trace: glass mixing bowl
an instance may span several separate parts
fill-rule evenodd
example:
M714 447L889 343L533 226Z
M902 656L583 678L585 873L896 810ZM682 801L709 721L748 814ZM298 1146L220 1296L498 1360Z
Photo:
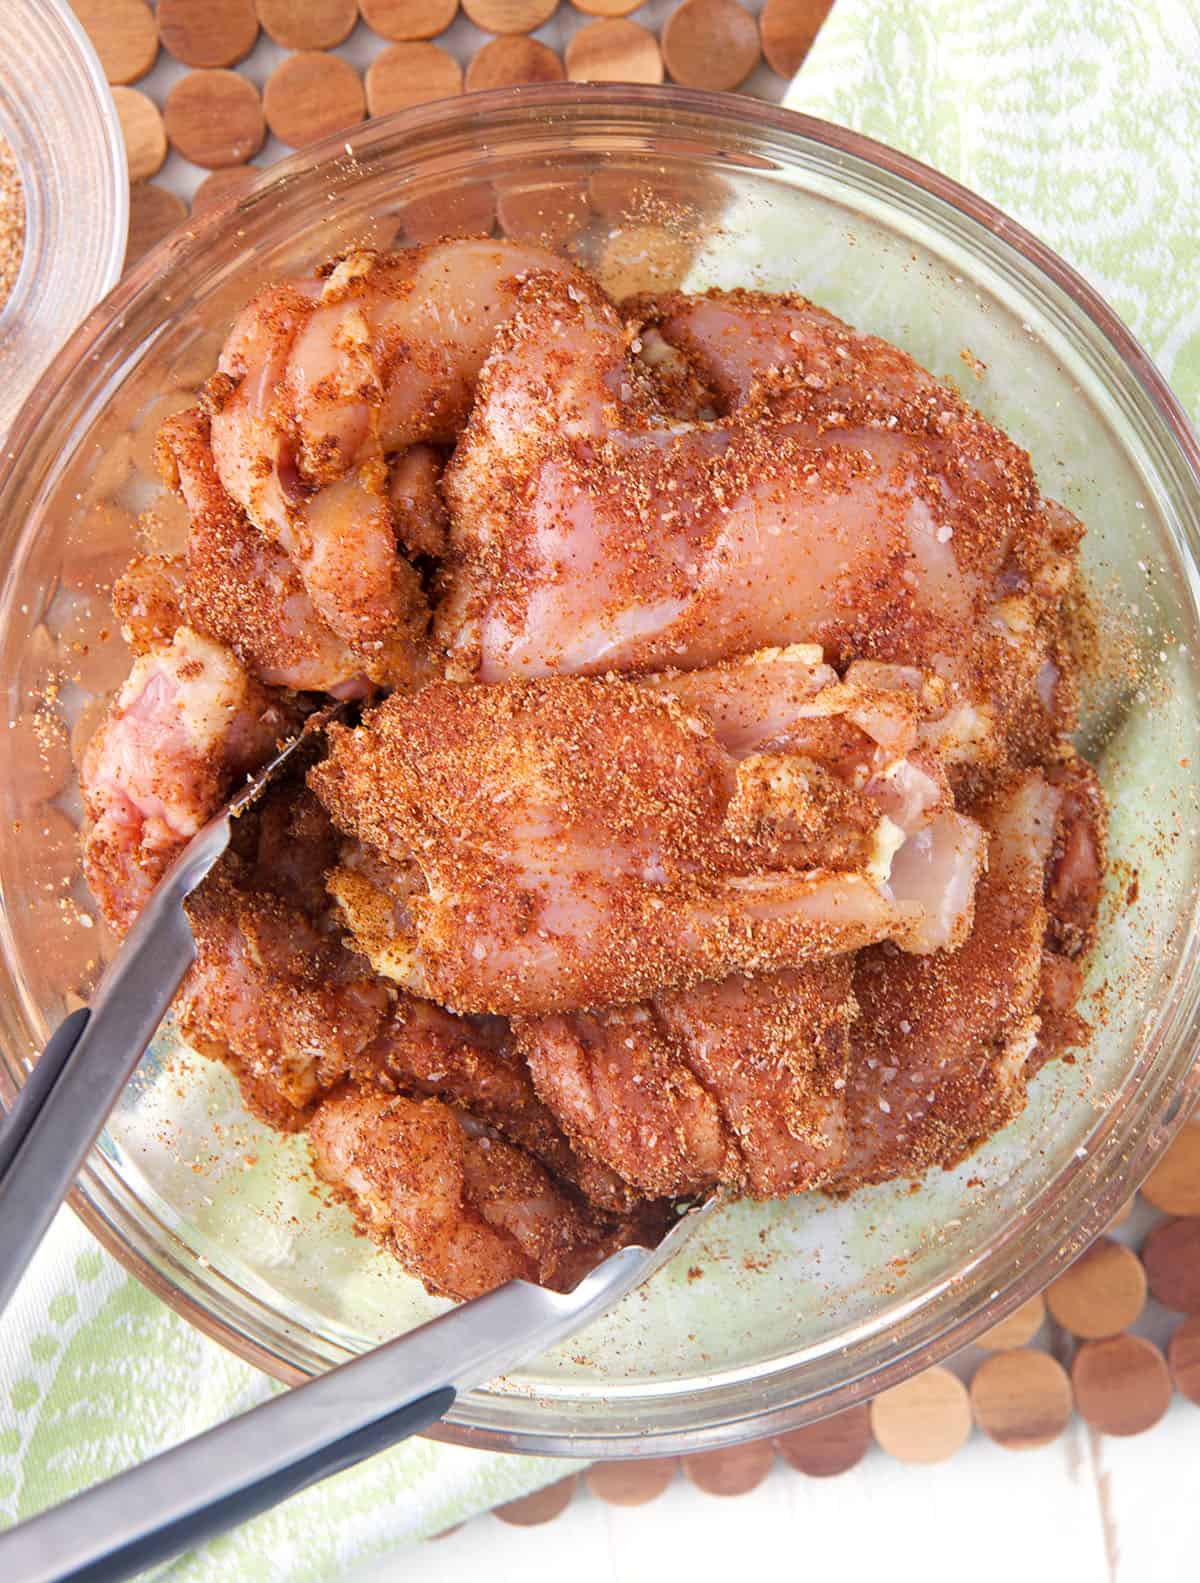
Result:
M547 236L593 266L614 292L686 282L800 290L966 386L973 400L1032 452L1043 488L1082 516L1103 673L1089 686L1083 740L1100 764L1112 806L1113 873L1086 1005L1098 1032L1087 1057L1048 1068L1034 1081L1026 1114L957 1170L829 1201L819 1196L727 1208L695 1248L579 1339L457 1404L439 1433L473 1445L584 1456L663 1454L785 1429L862 1399L964 1344L1051 1279L1119 1209L1164 1145L1197 1092L1195 765L1200 765L1196 551L1200 540L1200 457L1178 406L1136 343L1084 283L1016 225L949 181L853 133L748 101L673 90L572 86L502 92L416 109L290 160L247 198L183 229L142 262L74 337L15 425L14 460L0 486L0 553L4 570L0 664L13 728L1 775L0 1074L7 1089L111 948L79 882L69 823L79 813L70 761L127 661L104 604L104 587L134 543L179 544L180 514L153 478L153 427L209 373L229 318L259 284L356 244L489 227ZM315 1196L302 1145L249 1122L224 1071L184 1052L165 1031L95 1149L73 1201L90 1227L146 1283L206 1332L286 1380L327 1367L443 1307L351 1231L346 1214Z

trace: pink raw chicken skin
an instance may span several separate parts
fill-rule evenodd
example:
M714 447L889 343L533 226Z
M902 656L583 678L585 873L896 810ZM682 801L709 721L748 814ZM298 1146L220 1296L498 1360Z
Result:
M850 1030L854 1020L851 957L749 978L738 975L628 1007L517 1022L516 1032L538 1090L575 1142L647 1193L702 1193L721 1183L767 1198L813 1188L833 1175L846 1155L845 1092Z
M174 853L322 695L365 700L362 724L331 729L324 761L273 790L238 827L229 854L190 903L198 956L178 1009L195 1048L227 1063L251 1112L280 1130L306 1130L316 1173L431 1292L473 1297L514 1276L567 1287L613 1246L662 1234L678 1195L844 1191L954 1163L1016 1114L1040 1065L1088 1036L1077 1009L1104 876L1104 799L1092 768L1074 754L1078 521L1039 493L1027 455L910 357L799 298L730 291L609 301L589 276L545 250L479 237L389 254L353 250L309 276L265 288L239 315L197 407L163 424L158 461L190 516L185 555L137 557L113 594L136 664L85 756L85 870L110 922L125 930Z
M1067 809L1062 792L1037 771L1027 772L980 813L990 834L988 871L978 886L973 932L957 952L903 960L876 949L859 955L853 982L861 1013L853 1031L848 1104L850 1147L835 1184L841 1190L902 1175L918 1176L932 1165L951 1166L1021 1110L1042 1020L1043 960L1054 939L1052 917L1044 899L1056 849L1087 844L1095 862L1101 833L1078 809Z
M453 520L447 590L436 623L457 674L486 681L561 673L692 668L768 646L815 642L839 666L858 658L916 666L942 679L944 712L966 709L976 735L963 746L958 714L943 734L965 759L994 761L1014 748L1036 759L1061 728L1072 700L1056 693L1063 599L1079 528L1069 514L1039 498L1026 456L902 353L854 332L810 305L741 294L634 304L634 320L655 326L634 335L593 286L535 276L484 369L475 408L445 479ZM677 416L635 349L673 339L698 362L725 415L707 421Z
M350 253L320 278L295 281L259 294L235 323L209 391L213 453L221 482L252 522L293 560L321 617L353 650L376 681L409 682L420 670L420 647L428 614L416 572L397 550L397 538L422 553L426 545L406 538L405 479L397 484L387 459L411 446L454 439L469 409L477 376L498 325L514 305L520 278L530 270L563 270L554 255L504 242L475 241L441 244L394 254Z
M966 933L983 845L974 821L951 810L931 814L947 794L930 776L931 804L908 809L909 830L882 810L900 811L885 770L898 770L895 743L915 740L915 720L904 696L826 685L826 669L807 656L777 653L680 678L681 698L666 675L645 684L580 678L462 689L433 683L412 698L392 697L354 731L334 730L330 758L312 773L311 782L341 828L372 855L368 864L357 853L329 882L361 949L398 984L464 1012L535 1013L602 1005L737 972L762 972L889 937L923 952L954 943ZM923 850L891 885L895 859L915 839ZM867 725L892 745L884 751L862 726Z
M185 570L187 616L193 625L232 648L253 675L268 686L324 692L339 698L361 695L368 687L360 660L319 616L292 561L278 545L257 532L220 481L212 455L209 423L199 409L192 409L164 422L158 437L158 455L165 474L186 505L190 520Z
M221 805L236 780L268 759L287 722L287 715L247 675L230 652L181 625L169 641L141 654L88 748L81 773L86 815L84 837L85 873L110 923L123 933L174 856Z

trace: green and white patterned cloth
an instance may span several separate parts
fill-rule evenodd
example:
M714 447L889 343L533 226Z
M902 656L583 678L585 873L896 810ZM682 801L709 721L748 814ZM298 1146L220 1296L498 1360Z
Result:
M101 1250L68 1211L57 1219L0 1326L0 1527L18 1521L268 1398L278 1387L172 1313ZM559 1477L577 1464L475 1452L416 1438L316 1487L235 1532L179 1559L157 1574L171 1583L342 1583L356 1563L393 1548L404 1539L432 1534Z
M1200 0L837 0L784 104L846 125L936 167L1017 219L1082 273L1139 337L1196 422L1200 407Z
M1086 274L1138 334L1193 413L1200 409L1200 294L1196 290L1200 212L1194 159L1200 147L1200 18L1193 0L839 0L786 103L856 128L940 168L1021 220ZM266 1398L275 1387L165 1309L95 1246L72 1216L61 1215L0 1326L0 1526L20 1519ZM345 1578L356 1563L559 1477L568 1464L474 1453L417 1440L304 1494L238 1532L174 1562L163 1575L176 1583L254 1578L257 1583L320 1583Z

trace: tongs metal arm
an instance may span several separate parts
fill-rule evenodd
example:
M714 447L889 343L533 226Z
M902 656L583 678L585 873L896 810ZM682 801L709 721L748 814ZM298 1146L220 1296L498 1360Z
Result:
M2 1311L115 1104L159 1026L195 955L195 945L182 904L186 891L164 880L133 926L103 978L89 1006L72 1013L52 1035L0 1131L0 1307Z
M31 1583L116 1583L261 1513L299 1491L419 1432L447 1412L458 1394L497 1376L575 1332L637 1284L657 1261L655 1253L641 1246L621 1249L588 1274L571 1293L559 1294L515 1280L78 1496L0 1536L0 1577Z
M228 847L233 821L253 802L295 753L346 708L336 703L309 717L302 730L286 741L273 758L192 838L164 874L121 945L88 1006L70 1014L51 1037L0 1130L0 1314L158 1027L195 956L195 945L183 904Z

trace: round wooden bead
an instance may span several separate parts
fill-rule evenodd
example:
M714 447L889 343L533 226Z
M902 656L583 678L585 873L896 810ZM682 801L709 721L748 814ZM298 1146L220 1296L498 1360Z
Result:
M615 223L646 219L662 220L664 207L669 208L673 224L680 223L687 230L693 220L711 211L722 192L722 183L708 173L679 169L671 171L671 202L665 206L650 172L645 165L627 165L618 160L606 159L593 170L588 179L590 202L598 216Z
M1173 1333L1168 1344L1167 1355L1170 1369L1176 1389L1190 1401L1200 1405L1200 1318L1193 1317L1184 1321Z
M93 501L72 525L60 577L61 586L77 592L91 593L99 589L108 589L123 570L133 552L135 536L133 519L129 513L109 500Z
M176 82L165 97L164 116L166 132L173 148L188 160L209 170L243 164L259 152L265 139L266 125L258 92L249 79L231 70L196 70Z
M969 1393L976 1422L989 1437L1008 1449L1030 1449L1047 1444L1064 1432L1073 1411L1071 1382L1061 1363L1044 1351L1023 1347L997 1353L983 1362L972 1379Z
M694 253L694 246L685 234L663 225L631 223L614 228L606 240L602 254L595 267L595 273L605 291L618 301L642 292L660 292L676 288L681 284Z
M586 1479L591 1493L610 1504L629 1507L643 1505L655 1499L667 1489L679 1468L678 1458L608 1461L596 1463L587 1470Z
M264 93L264 109L267 124L274 135L290 147L301 147L320 138L361 122L365 113L365 100L362 80L350 65L339 57L315 51L303 51L290 56L282 62L268 80Z
M663 64L657 40L648 30L627 19L605 19L584 26L568 41L565 56L568 77L575 81L603 81L657 84L663 81Z
M359 9L366 24L378 35L390 41L401 42L434 38L449 27L457 14L459 0L359 0Z
M231 66L250 52L257 38L259 26L254 0L158 0L157 21L159 36L167 51L186 65L199 68L214 68Z
M121 490L128 478L132 467L132 437L129 433L117 434L102 449L98 447L86 482L86 496L88 503L107 501ZM132 206L135 194L140 196L148 187L141 183L137 188L131 189L130 201ZM177 199L178 208L183 207Z
M1145 1271L1133 1251L1108 1237L1101 1237L1046 1291L1046 1302L1052 1315L1059 1324L1081 1338L1092 1339L1113 1335L1133 1324L1144 1306L1147 1287Z
M1169 1215L1184 1216L1200 1215L1200 1120L1191 1120L1184 1126L1142 1187L1142 1194L1152 1206Z
M113 102L118 114L126 156L129 181L134 183L148 179L162 167L167 153L167 139L162 117L156 105L144 92L123 86L115 86L112 90Z
M134 430L131 458L134 467L150 480L158 480L156 445L158 431L162 422L195 404L191 392L176 390L165 393L151 401L140 417Z
M183 200L164 188L151 183L141 183L131 188L129 222L124 268L128 269L173 229L187 218L187 207Z
M816 1423L807 1425L776 1437L776 1447L790 1466L811 1477L823 1477L839 1475L854 1467L865 1455L871 1443L870 1411L864 1402Z
M591 218L586 182L579 181L514 184L501 187L496 196L496 215L503 233L511 239L551 248L562 247L582 231Z
M1151 1231L1142 1247L1142 1259L1152 1296L1167 1307L1188 1314L1200 1314L1200 1217L1173 1219L1162 1223Z
M58 667L57 643L45 623L41 621L24 641L21 657L21 672L35 686L43 686L53 679Z
M526 34L547 22L557 8L559 0L462 0L463 10L471 22L484 31L496 34Z
M565 78L565 69L557 53L539 41L521 36L501 36L484 45L467 65L465 83L467 91L479 91L526 83L561 81Z
M1037 1332L1044 1321L1046 1309L1043 1297L1039 1293L1023 1304L1005 1319L979 1337L975 1343L986 1351L999 1351L1025 1346Z
M494 191L487 182L477 181L432 196L413 199L397 207L395 212L402 238L410 242L429 242L445 237L471 237L491 234L495 216Z
M1124 1203L1113 1216L1106 1229L1110 1231L1119 1227L1127 1221L1136 1205L1136 1195L1128 1199Z
M127 676L131 657L108 598L79 597L57 631L58 650L63 674L93 692L106 693L117 688ZM68 751L70 743L64 738Z
M383 115L425 102L452 97L462 92L462 73L458 62L448 52L433 44L420 42L392 45L375 58L366 72L367 107L372 116Z
M27 809L51 799L63 790L71 776L71 762L68 734L58 717L45 710L23 712L4 722L2 738L18 804Z
M514 1526L534 1526L551 1520L561 1514L571 1501L577 1480L574 1474L528 1495L495 1508L495 1515L501 1520Z
M44 804L33 809L24 820L25 834L31 837L37 852L37 866L36 885L43 894L64 894L81 867L80 832L64 812L52 805Z
M158 53L159 39L154 17L145 0L72 0L71 8L89 36L109 84L125 84L138 79L151 69Z
M329 50L343 42L353 30L358 20L359 8L357 0L257 0L257 15L263 29L273 41L290 50Z
M708 1494L720 1496L734 1496L747 1493L761 1483L769 1472L774 1460L774 1448L769 1440L759 1440L683 1457L682 1464L685 1474L694 1485Z
M662 55L671 78L680 85L717 91L733 90L752 73L760 58L758 26L754 17L734 0L685 0L670 16L662 33Z
M933 1367L876 1397L870 1405L871 1428L877 1443L896 1459L909 1463L935 1463L948 1459L964 1444L970 1433L972 1420L967 1390L957 1376L944 1367Z
M624 17L638 8L644 0L571 0L575 9L590 16L603 18Z
M194 216L205 213L226 202L238 200L253 187L262 173L258 168L250 165L243 165L212 171L200 184L192 195L191 212Z
M763 50L771 69L787 79L793 76L806 56L832 5L832 0L767 0L759 18Z
M1170 1405L1171 1383L1166 1361L1156 1346L1140 1336L1127 1333L1085 1343L1078 1352L1071 1367L1076 1406L1081 1416L1095 1429L1114 1435L1133 1435L1150 1428L1161 1419Z

